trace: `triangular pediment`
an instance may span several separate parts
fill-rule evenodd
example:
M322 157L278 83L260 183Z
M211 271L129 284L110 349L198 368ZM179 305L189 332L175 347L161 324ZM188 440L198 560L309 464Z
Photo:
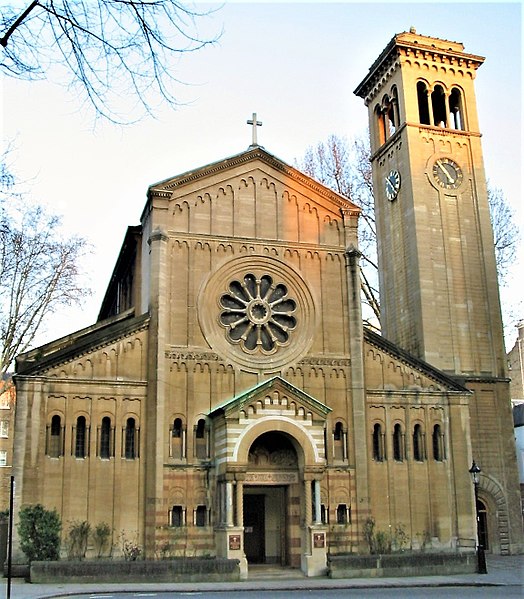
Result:
M211 418L222 414L227 418L241 418L255 413L259 416L263 414L296 417L313 421L324 421L332 409L293 385L281 377L277 376L267 380L223 403L211 410L209 414Z
M301 192L310 197L314 197L325 206L331 206L335 211L346 210L353 210L360 213L360 208L345 197L332 190L271 154L261 147L257 146L239 154L178 175L149 186L148 197L173 198L185 195L187 189L204 189L209 186L227 182L230 178L247 174L255 170L262 171L268 178L284 182L286 186Z

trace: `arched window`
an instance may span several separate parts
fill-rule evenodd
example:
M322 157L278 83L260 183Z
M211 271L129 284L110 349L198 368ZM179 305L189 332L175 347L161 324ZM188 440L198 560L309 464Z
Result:
M422 428L420 424L415 424L413 432L413 457L415 461L424 461L424 454L423 437Z
M342 422L338 421L335 425L333 433L334 453L334 458L338 460L343 460L347 458L346 449L346 435L344 431Z
M350 507L346 504L339 504L337 507L336 516L336 520L337 524L349 524L351 517Z
M64 439L62 423L60 415L54 415L51 420L50 426L48 426L47 437L48 441L47 454L51 457L59 457L63 455L63 443Z
M205 505L198 505L195 511L195 526L199 527L203 527L207 526L208 520L208 513L207 509Z
M448 126L447 120L446 101L445 93L443 87L440 85L436 85L431 95L431 99L433 116L433 123L435 126L444 127L444 128Z
M452 88L449 100L449 110L451 121L452 121L450 125L453 128L457 130L465 130L465 126L463 110L462 95L460 89L456 88Z
M431 124L430 120L429 105L428 91L427 86L424 82L420 81L417 84L417 96L418 100L419 120L421 124L427 125Z
M401 426L398 422L394 427L393 438L393 456L395 461L403 461L404 457L404 437Z
M170 433L171 438L170 449L170 456L174 458L179 459L185 457L185 431L183 426L183 422L181 418L175 418L173 422L172 427Z
M209 457L208 448L208 433L205 420L201 419L197 421L197 425L195 428L195 456L200 459L205 459Z
M382 428L380 424L376 423L374 426L373 431L372 443L373 451L373 459L376 461L384 461L384 445Z
M103 459L109 459L113 454L112 439L113 435L112 434L111 419L107 416L102 419L99 435L99 456Z
M137 431L135 419L131 417L127 419L124 435L125 442L124 455L126 459L135 459L137 456L137 449L138 445L137 440Z
M174 505L170 513L170 525L174 527L181 527L185 526L185 511L182 505Z
M386 124L384 114L381 107L377 105L375 109L375 118L376 130L378 146L380 146L384 144L387 138Z
M436 461L442 461L444 454L443 435L441 431L441 426L435 423L432 434L432 439L433 459Z
M75 440L75 457L81 459L86 457L87 453L87 431L86 418L83 416L79 416L76 421Z

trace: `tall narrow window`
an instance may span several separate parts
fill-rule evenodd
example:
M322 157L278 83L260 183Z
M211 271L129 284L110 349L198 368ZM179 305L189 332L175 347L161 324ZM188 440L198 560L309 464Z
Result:
M205 505L198 505L195 511L195 525L198 527L203 527L207 526L207 509Z
M375 116L376 130L378 145L380 146L384 144L387 138L386 131L386 126L384 114L381 107L377 106L375 109Z
M84 416L79 416L76 423L75 440L75 454L74 454L76 458L86 458L87 435L87 431L86 420Z
M179 459L184 457L184 435L183 424L182 419L176 418L173 422L171 430L171 457Z
M428 95L428 91L427 87L425 83L420 80L417 84L417 93L418 103L419 117L420 123L426 125L430 125L429 100Z
M464 122L463 107L462 101L461 92L458 88L453 88L450 95L449 100L449 110L451 121L452 119L451 127L457 130L465 130Z
M433 116L433 123L435 126L444 127L444 128L448 126L447 120L446 103L445 93L443 87L440 85L436 85L431 95L431 99Z
M207 433L206 424L204 419L200 419L197 424L195 431L195 451L196 457L200 459L204 459L208 457L207 440Z
M345 459L345 455L344 446L345 437L343 429L343 422L337 421L333 432L334 452L334 459L341 460Z
M51 457L58 457L63 455L63 434L62 430L61 417L58 415L54 415L51 420L50 428L48 426L48 449L47 454Z
M382 428L380 424L376 423L374 426L373 431L372 443L373 447L373 459L376 461L384 461L384 448Z
M125 432L125 449L124 454L126 459L134 459L137 457L136 438L137 428L136 430L135 418L128 418L126 423Z
M393 440L393 453L395 461L403 461L404 457L404 442L401 424L398 423L394 425Z
M443 437L441 432L441 428L439 424L435 424L432 435L433 459L436 461L443 461Z
M413 431L413 456L415 461L424 461L424 455L423 438L422 429L420 424L416 424Z
M337 507L336 516L337 524L350 524L350 510L346 504L339 504Z
M7 420L1 420L0 423L0 437L3 438L8 438L9 428L9 421Z
M111 440L111 422L110 418L106 416L102 420L100 431L100 449L99 454L101 458L105 459L109 459L112 453Z
M180 527L184 526L184 516L183 507L179 505L172 506L172 509L170 515L170 525L174 527Z

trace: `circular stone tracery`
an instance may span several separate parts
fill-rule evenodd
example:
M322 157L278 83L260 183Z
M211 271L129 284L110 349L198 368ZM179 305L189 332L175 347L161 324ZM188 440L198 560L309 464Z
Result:
M297 321L294 315L297 307L296 301L289 297L287 287L281 283L275 285L271 276L266 274L257 279L255 275L250 273L245 275L241 281L235 280L230 282L228 292L222 294L219 302L222 309L219 319L221 324L226 328L226 336L231 343L240 344L243 350L253 353L259 350L266 354L275 352L279 346L287 345L289 338L289 332L295 329Z

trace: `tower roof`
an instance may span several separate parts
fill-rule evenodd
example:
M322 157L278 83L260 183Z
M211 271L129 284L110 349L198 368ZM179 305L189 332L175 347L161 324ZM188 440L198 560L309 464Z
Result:
M376 80L402 55L407 56L411 55L417 57L421 56L426 59L430 58L432 61L465 66L476 70L484 61L484 57L477 55L469 54L464 52L464 45L461 43L418 34L413 27L409 32L402 32L394 36L371 66L366 76L353 92L358 96L365 98Z

